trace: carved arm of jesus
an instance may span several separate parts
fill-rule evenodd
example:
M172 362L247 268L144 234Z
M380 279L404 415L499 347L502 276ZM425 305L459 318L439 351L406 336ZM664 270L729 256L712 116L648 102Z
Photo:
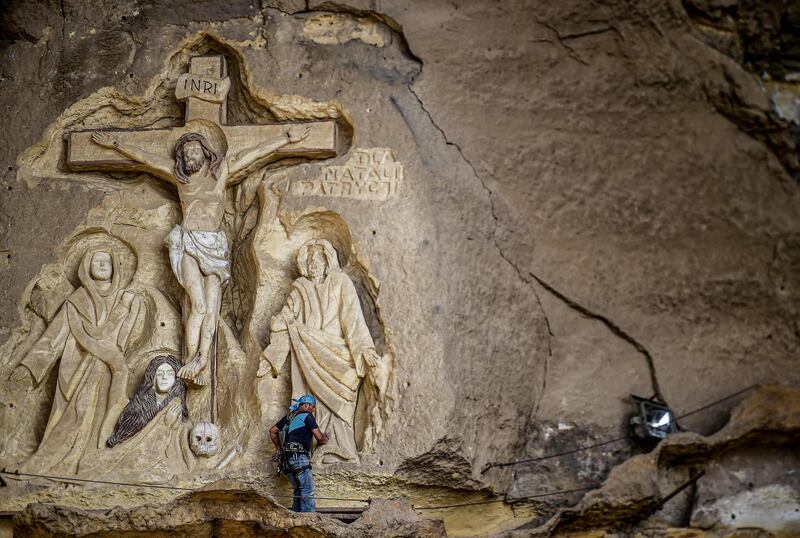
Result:
M112 149L124 156L137 162L147 167L147 171L158 178L174 184L176 183L176 179L174 175L174 160L148 152L136 146L122 142L112 135L101 131L97 131L92 134L92 141L100 146Z
M245 176L244 172L251 166L257 162L268 157L281 148L287 145L298 142L308 137L310 130L308 127L300 126L293 126L284 134L270 142L254 146L243 150L229 157L228 162L229 174L227 183L229 186L241 182Z

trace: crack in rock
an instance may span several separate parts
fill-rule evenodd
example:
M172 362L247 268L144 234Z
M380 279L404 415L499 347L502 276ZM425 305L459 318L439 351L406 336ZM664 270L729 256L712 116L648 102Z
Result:
M440 132L444 139L446 145L454 147L464 161L470 168L485 190L489 193L490 199L490 207L494 220L497 221L491 189L488 188L484 181L477 172L474 166L468 158L466 158L460 145L454 142L450 141L445 132L436 122L422 100L413 88L413 84L416 80L416 78L407 85L409 90L415 97L421 108L434 127Z
M490 238L492 243L499 255L514 271L520 280L531 290L542 313L548 333L547 346L548 354L545 358L541 386L531 416L536 416L540 407L546 389L549 361L552 357L552 342L553 334L549 319L536 289L530 280L525 277L517 265L506 255L497 238L497 231L500 225L499 219L496 212L494 193L477 171L472 163L464 154L459 144L450 141L446 133L436 122L420 97L414 90L412 86L414 80L407 85L409 90L430 122L441 134L446 144L455 148L462 159L470 168L481 186L486 192L488 196L490 212L494 222Z
M412 87L417 77L407 85L410 92L416 99L421 109L429 120L431 124L442 136L446 145L454 147L462 159L467 164L482 187L486 192L488 196L490 212L495 224L491 234L491 239L501 258L509 264L517 274L520 280L527 284L529 282L524 277L519 269L505 254L500 246L496 236L499 225L499 219L496 212L494 193L477 171L473 164L465 155L459 144L451 141L444 130L438 125L420 97ZM421 67L418 77L423 72Z
M593 35L593 33L603 33L601 32L587 32L583 34L575 34L568 36L562 36L560 32L552 25L544 21L537 19L536 22L543 27L550 31L556 38L558 42L572 59L584 65L589 65L589 63L582 58L573 48L566 43L566 39L583 37L583 35Z
M64 0L60 0L59 3L60 13L62 20L61 28L61 32L62 52L65 48L66 34L66 29L67 19L65 5Z
M549 362L553 355L552 344L553 333L549 318L536 288L533 283L506 254L497 238L497 232L500 222L496 209L494 192L476 169L459 144L450 140L443 128L438 124L413 86L416 81L421 78L424 66L423 60L413 52L400 24L389 16L375 11L360 10L340 3L326 2L312 8L310 2L306 0L304 9L289 12L278 5L264 3L262 9L275 9L287 15L296 15L315 12L346 13L360 17L369 17L384 24L398 36L403 52L420 66L419 71L413 75L406 86L431 124L442 136L446 145L454 147L461 158L470 168L483 189L488 194L489 208L494 224L491 233L491 241L501 258L512 268L519 278L532 292L542 313L548 334L547 347L548 351L543 367L542 383L532 416L538 413L546 388ZM611 30L606 28L568 36L562 36L557 29L545 22L536 21L554 34L558 41L573 59L585 65L589 65L564 40L571 38L578 38ZM410 128L409 120L394 96L391 100ZM645 349L645 356L651 359ZM655 376L651 367L651 377ZM627 341L633 341L628 336Z
M548 354L545 358L543 367L543 371L541 387L532 413L530 418L535 418L537 415L547 387L547 380L550 360L553 358L552 345L552 341L554 334L551 328L550 322L540 298L534 286L531 286L537 302L543 314L544 319L548 335L547 348L548 346Z
M667 403L661 391L657 378L654 360L649 351L639 342L610 319L603 315L595 312L568 297L543 280L532 272L529 275L541 286L568 306L586 317L599 321L604 325L615 335L627 342L643 355L648 366L652 388L655 394L662 402Z

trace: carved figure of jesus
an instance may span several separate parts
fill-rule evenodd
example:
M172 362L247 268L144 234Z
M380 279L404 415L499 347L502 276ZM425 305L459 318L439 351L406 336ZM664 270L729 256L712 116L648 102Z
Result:
M215 123L205 120L192 120L186 124L187 131L176 143L173 158L151 153L105 132L94 132L91 137L95 144L114 150L123 156L142 164L151 175L176 186L183 214L183 222L175 226L167 238L171 268L187 295L184 317L184 338L186 355L178 376L199 385L208 385L209 377L205 372L218 321L222 286L230 279L229 242L221 227L225 206L226 188L243 179L245 169L268 158L282 147L306 139L310 129L302 126L289 127L283 135L248 148L226 157L227 145L224 133Z

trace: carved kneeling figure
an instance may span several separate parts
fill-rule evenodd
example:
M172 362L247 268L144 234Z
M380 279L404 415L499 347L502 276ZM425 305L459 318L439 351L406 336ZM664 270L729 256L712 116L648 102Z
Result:
M173 476L189 472L194 468L195 460L188 443L191 425L188 421L188 411L186 407L186 383L176 376L181 366L180 361L173 355L161 355L151 360L145 372L143 381L120 416L113 434L106 441L108 448L98 452L95 465L84 471L86 476L121 479L153 483L169 481Z

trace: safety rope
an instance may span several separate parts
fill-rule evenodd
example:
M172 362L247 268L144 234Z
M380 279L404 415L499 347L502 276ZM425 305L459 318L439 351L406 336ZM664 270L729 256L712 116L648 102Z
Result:
M25 473L17 471L13 472L2 469L0 473L9 476L20 476L40 478L65 483L93 483L133 487L168 489L179 491L195 491L195 489L174 486L121 482L87 479L83 479L31 473ZM412 506L417 510L431 510L496 503L507 503L512 504L535 498L554 496L596 489L600 483L579 488L542 493L528 496L461 503L429 506ZM371 499L333 497L310 495L312 496L276 494L269 493L272 497L284 499L307 498L313 498L317 500L323 500L357 502L369 504Z

